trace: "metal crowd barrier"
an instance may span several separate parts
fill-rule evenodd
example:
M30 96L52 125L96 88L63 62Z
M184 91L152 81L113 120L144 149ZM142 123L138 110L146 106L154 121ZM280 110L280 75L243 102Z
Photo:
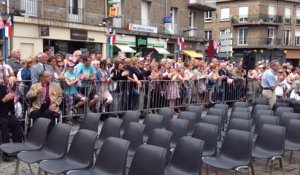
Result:
M138 110L145 113L154 112L161 108L168 107L180 108L190 104L199 105L204 105L212 103L222 103L233 102L246 99L254 101L260 93L259 87L258 85L249 81L247 94L245 94L245 89L246 87L244 79L235 78L231 83L225 80L220 80L212 82L205 79L188 81L159 80L149 81L150 80L141 81L141 86L137 86L136 83L128 81L118 81L109 83L97 81L89 82L82 82L81 86L76 88L77 96L72 98L74 102L70 107L70 100L67 95L64 95L62 104L60 106L61 112L62 110L61 118L70 118L83 116L85 114L90 111L104 115L112 116L116 116L125 111L130 110ZM25 81L18 81L17 84L18 103L22 108L22 113L18 118L26 123L30 123L28 118L31 102L26 98L26 94L30 88L31 82ZM60 84L65 94L68 89L68 87L63 80ZM82 105L75 108L75 105L80 103Z

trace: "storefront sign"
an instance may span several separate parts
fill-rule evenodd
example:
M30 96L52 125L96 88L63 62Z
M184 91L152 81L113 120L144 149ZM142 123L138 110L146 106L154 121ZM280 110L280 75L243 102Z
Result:
M113 4L120 3L122 1L120 0L109 0L108 3L109 4Z
M70 38L76 40L87 40L88 36L87 35L87 30L75 29L71 29L70 32Z
M137 37L136 42L136 46L147 46L147 37Z
M49 34L49 26L43 25L41 25L40 28L40 36L49 36L50 32Z
M147 26L145 26L137 24L129 24L129 25L128 29L134 31L146 32L151 33L157 33L158 31L157 27Z
M118 7L110 7L109 10L109 17L113 17L118 16Z

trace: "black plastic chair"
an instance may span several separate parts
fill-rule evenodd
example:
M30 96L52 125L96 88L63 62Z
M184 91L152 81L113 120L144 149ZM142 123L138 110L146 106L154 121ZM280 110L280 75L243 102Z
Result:
M124 132L123 139L128 140L130 143L128 152L128 156L132 156L134 155L136 150L139 146L143 144L143 135L145 127L145 125L140 123L132 122L131 123L130 122Z
M224 128L225 122L225 118L228 118L224 115L226 114L225 109L215 108L211 108L207 111L207 115L210 115L221 116L221 122L222 120L221 126L221 130L225 129Z
M254 132L255 135L260 132L260 129L261 131L263 125L266 124L279 125L279 117L275 116L264 115L260 115L257 120L257 122Z
M215 108L225 109L225 114L226 118L225 118L226 120L228 116L228 112L229 108L227 104L222 104L218 103L213 106Z
M124 132L125 129L130 122L137 122L137 123L139 122L140 112L138 111L128 111L124 112L124 113L122 117L122 122L120 131L120 135L123 136Z
M246 119L234 118L230 120L228 125L227 130L233 129L237 130L241 130L249 132L251 132L251 121Z
M47 136L48 129L50 125L51 120L44 118L38 118L34 123L32 128L31 129L25 142L21 143L5 143L1 145L0 144L0 149L4 152L10 154L17 153L21 151L39 150L40 149L42 148L46 140Z
M231 113L230 119L237 118L250 120L251 117L250 112L241 112L233 111L235 112Z
M259 98L255 100L254 105L262 104L263 105L267 105L268 103L267 99L263 98Z
M285 143L285 150L290 151L289 164L291 164L293 153L295 151L300 151L300 134L299 130L300 126L300 120L291 119L289 122L289 124L286 130Z
M87 113L85 117L83 118L82 122L81 122L78 130L84 129L93 131L97 133L98 133L99 122L100 120L100 115L96 113ZM69 144L71 143L74 137L73 133L71 136L70 134L69 140Z
M300 119L300 115L299 113L283 112L281 116L280 115L280 119L279 123L282 127L283 126L287 128L289 124L289 121L292 119L296 119L296 120Z
M281 102L276 102L274 105L272 110L275 111L277 111L275 110L279 107L289 107L289 103Z
M199 123L195 126L195 130L192 136L194 138L196 138L204 141L205 142L202 155L203 157L210 156L214 156L217 152L217 148L218 130L218 126L212 124L204 123Z
M258 105L254 105L251 112L252 116L254 115L257 110L272 110L270 106L268 105L256 104Z
M129 142L125 140L118 138L114 138L112 137L105 140L102 148L100 151L94 166L90 169L86 170L81 170L68 172L68 175L94 175L98 174L101 175L121 175L125 174L125 169L127 154L128 149L129 145Z
M236 102L233 104L233 108L240 107L248 108L248 103L246 102Z
M235 107L237 108L233 108L233 111L232 109L231 113L236 112L248 112L246 113L250 112L249 108L239 107Z
M94 147L97 135L98 134L92 131L82 129L77 132L70 146L70 148L67 154L64 158L55 160L50 160L42 161L39 165L42 170L47 173L57 174L67 172L73 170L79 170L88 168L92 167L93 163Z
M257 120L260 115L272 115L270 116L274 115L274 112L271 110L257 110L253 115L252 119L253 118L252 126L256 126L256 124Z
M145 128L143 138L143 142L146 142L149 136L154 129L161 128L163 119L163 116L155 114L148 114L145 118L143 122L143 123L145 126Z
M163 119L162 128L166 129L168 126L170 120L173 119L174 109L172 108L161 108L160 110L159 108L158 114L163 116Z
M128 175L164 175L164 170L166 158L166 149L159 147L151 145L141 145L137 150L135 155L134 155L132 163L128 173Z
M249 132L237 130L232 129L227 132L221 149L219 154L217 156L213 157L203 157L203 163L204 163L209 166L216 168L216 174L218 171L218 169L231 170L239 171L240 168L248 167L248 171L250 171L250 167L252 170L252 174L254 174L253 169L253 167L251 159L251 149L252 145L251 142L252 140L251 133ZM208 173L208 167L207 169L207 175Z
M179 141L176 147L169 166L167 168L166 166L165 175L197 175L201 174L202 163L201 158L202 160L202 153L204 142L198 139L193 138L189 137L184 137L179 140Z
M275 116L282 116L282 113L287 112L293 112L294 109L290 107L280 107L276 108L276 109L274 113Z
M167 130L163 129L154 129L150 135L148 139L146 144L151 145L158 146L166 149L167 151L167 159L166 163L168 163L170 158L170 148L171 138L173 133Z
M188 133L187 133L189 136L192 135L194 130L196 117L196 113L192 112L191 112L184 111L180 112L177 118L179 119L183 119L188 121Z
M197 124L200 120L202 116L202 110L200 106L192 105L187 105L186 107L186 111L191 112L197 113L196 114L196 121L195 121Z
M216 125L218 128L218 139L221 139L221 133L222 117L220 116L211 115L207 115L203 117L202 117L200 122L202 123L206 123Z
M175 148L177 143L181 137L187 136L188 128L188 122L187 120L179 119L171 119L169 122L169 124L167 130L171 131L173 134L172 133L170 148Z
M284 152L285 136L285 128L281 126L272 125L268 124L264 124L259 132L256 140L255 145L252 150L252 157L255 158L271 160L271 170L270 174L272 174L273 164L274 159L279 159L281 166L282 164L282 170L284 175L284 161L283 156ZM266 170L267 170L268 164L267 162Z
M170 145L172 134L173 133L169 131L164 129L154 129L151 133L147 141L147 144L157 146L164 148L168 150L170 149Z
M30 169L31 173L33 173L31 169L30 164L38 162L42 160L60 159L66 155L68 147L68 140L71 129L71 127L70 126L65 124L60 123L55 125L54 125L50 132L48 137L43 148L39 150L31 151L23 151L17 154L18 159L16 165L15 174L18 174L19 170L19 165L20 161L22 161L29 164Z
M122 120L117 118L116 118L111 117L106 119L101 130L100 134L95 143L95 150L101 149L101 148L103 144L104 140L110 137L113 137L120 138L120 130L122 122Z

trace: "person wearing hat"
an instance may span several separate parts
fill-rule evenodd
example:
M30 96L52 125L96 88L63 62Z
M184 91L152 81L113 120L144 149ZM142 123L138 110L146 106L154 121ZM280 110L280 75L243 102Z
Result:
M67 84L65 88L64 94L66 102L65 109L65 115L69 115L72 108L77 108L81 106L86 102L87 102L87 98L83 95L78 92L76 87L79 86L80 86L81 81L78 76L78 75L74 70L75 64L71 61L66 64L67 70L64 75L65 77L66 84ZM79 101L75 106L74 104L75 100Z

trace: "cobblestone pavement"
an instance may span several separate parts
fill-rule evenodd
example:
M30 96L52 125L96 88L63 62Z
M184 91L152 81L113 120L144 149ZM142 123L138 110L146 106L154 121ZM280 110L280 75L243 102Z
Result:
M285 166L285 175L298 175L299 170L300 158L300 152L294 152L293 161L292 159L292 164L289 164L288 161L289 152L286 152L285 161L284 160ZM0 175L15 175L14 169L15 171L16 160L9 162L1 162L0 165ZM255 175L268 175L270 170L269 168L267 174L265 170L266 160L256 160L254 163L254 169ZM27 164L21 162L20 164L19 175L28 175L31 173ZM274 161L273 175L283 175L282 170L279 166L279 161ZM235 174L234 171L225 171L219 170L219 174L222 175L230 175ZM38 164L33 164L32 167L34 173L37 174L38 166ZM209 175L213 175L215 174L215 170L211 168L209 168ZM78 126L73 126L72 130L72 134L76 132L77 129L78 131ZM237 173L240 174L248 174L248 170L241 170L241 173ZM206 174L206 166L203 166L202 173L204 175ZM102 126L102 121L99 127L99 131L101 130Z

